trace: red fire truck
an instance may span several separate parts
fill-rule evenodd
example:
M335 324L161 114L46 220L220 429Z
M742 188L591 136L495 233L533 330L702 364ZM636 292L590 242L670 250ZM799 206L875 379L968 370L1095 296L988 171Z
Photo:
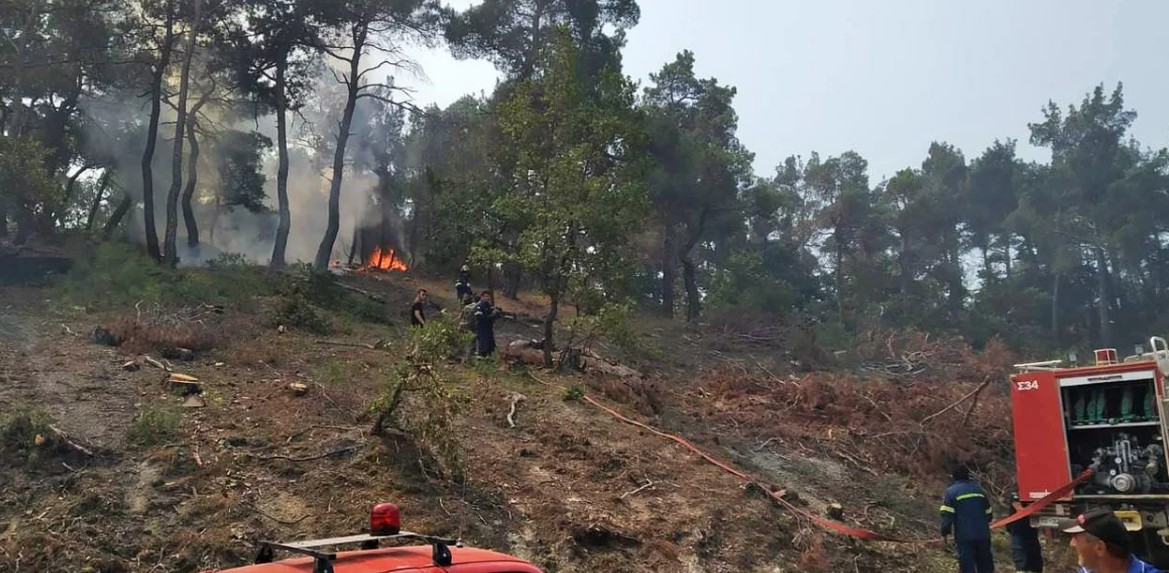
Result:
M381 573L392 571L399 573L542 573L534 565L516 557L481 549L465 548L461 542L401 530L401 514L398 506L390 503L379 503L371 509L368 532L350 536L292 542L261 542L255 564L238 568L207 571L201 573ZM422 542L418 545L381 547L382 542L407 541ZM275 561L276 552L286 552L305 556ZM359 546L357 550L337 552L334 548L343 546Z
M1147 351L1138 345L1135 355L1119 360L1115 349L1096 350L1093 365L1077 365L1073 354L1068 359L1015 365L1018 372L1011 377L1011 387L1017 479L1020 500L1025 504L1036 501L1068 484L1087 470L1093 471L1091 477L1074 489L1070 495L1032 515L1030 523L1039 528L1053 528L1063 519L1100 506L1114 510L1131 532L1138 555L1160 567L1169 567L1169 458L1165 452L1169 436L1169 403L1165 391L1165 377L1169 370L1169 348L1163 338L1152 337Z

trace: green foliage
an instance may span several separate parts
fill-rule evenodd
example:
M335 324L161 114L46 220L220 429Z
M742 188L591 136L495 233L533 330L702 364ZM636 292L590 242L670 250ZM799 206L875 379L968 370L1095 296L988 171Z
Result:
M710 280L708 303L712 309L725 310L740 308L756 309L779 314L792 310L799 301L797 294L789 285L769 275L764 268L762 253L745 251L733 255L723 267L715 271Z
M469 344L475 335L461 328L459 314L445 312L437 316L428 317L426 324L419 328L411 328L411 354L431 360L436 360L440 357L447 357L460 354Z
M934 141L923 158L882 183L871 180L866 160L855 152L786 158L769 177L752 172L753 155L737 138L736 88L696 74L696 55L684 49L654 73L640 100L620 68L625 32L640 19L636 0L485 0L459 13L422 1L243 0L205 3L205 33L198 37L198 59L216 85L208 110L223 120L200 125L210 150L199 185L225 205L263 211L271 142L251 131L229 128L284 107L286 119L316 109L333 110L307 120L334 126L346 107L357 120L338 132L354 141L336 164L375 180L375 206L422 269L451 272L470 258L477 263L476 286L501 279L508 288L534 288L600 322L611 305L629 299L673 313L686 297L687 317L696 321L704 305L720 310L802 313L852 332L874 324L960 332L977 341L999 334L1017 344L1058 348L1131 343L1169 326L1169 151L1145 149L1130 136L1137 114L1126 107L1121 87L1097 86L1072 106L1048 105L1030 126L1030 142L1052 152L1045 164L1022 161L1013 140L997 141L977 155ZM145 149L144 118L104 112L153 89L151 67L174 68L184 54L165 42L167 11L185 3L5 0L0 85L0 217L18 224L20 237L81 227L92 207L99 225L125 191L144 187L138 161L125 162L124 151ZM383 306L345 291L321 275L290 291L237 258L223 258L202 269L160 270L125 246L101 246L93 256L84 253L59 288L82 305L241 303L278 292L285 296L280 312L311 329L321 327L319 308L338 318L385 322ZM334 90L317 83L324 43L361 41L366 57L404 38L432 40L441 24L456 56L488 58L506 73L495 92L408 115L392 88L369 70ZM328 144L292 147L294 173L316 176L329 162ZM172 32L185 32L190 12L180 9ZM583 322L568 325L574 333L610 328ZM124 220L142 220L137 204ZM159 153L160 177L170 176ZM333 237L317 257L329 257Z
M181 423L181 415L173 408L155 406L142 409L126 429L128 441L143 447L152 447L170 442L178 437Z
M583 399L586 394L584 387L574 384L564 389L563 399L566 401L575 401Z
M552 313L571 289L605 283L605 276L622 255L631 233L639 227L648 206L646 192L638 177L642 163L634 143L641 135L631 128L637 125L632 109L632 85L622 76L607 70L588 82L577 73L577 48L564 31L544 53L538 78L518 84L512 97L500 106L499 125L518 154L513 176L520 184L496 199L492 208L519 231L512 250L493 243L480 244L479 258L517 265L536 279L542 291L552 299Z
M101 243L90 256L80 257L71 272L62 278L58 287L62 295L76 303L93 307L110 308L139 302L169 304L184 306L207 304L229 304L245 307L251 306L254 298L274 293L277 288L278 279L261 268L249 264L239 255L223 255L204 268L172 269L161 267L135 247L120 243Z
M335 359L330 359L317 373L317 378L322 385L330 386L347 384L350 378L350 374L346 366L342 361Z
M66 297L80 304L113 306L131 304L140 300L148 302L162 302L175 273L160 267L140 250L130 245L121 243L101 243L91 256L81 257L68 275L63 278L59 286L61 293Z
M17 138L0 136L0 207L6 207L27 213L30 222L36 220L41 231L53 231L51 217L61 209L64 198L60 187L53 181L53 175L44 168L50 156L50 150L32 138Z
M409 434L436 465L435 469L443 476L456 481L464 479L461 449L453 424L465 399L459 395L453 383L449 362L452 355L460 355L470 341L470 335L458 327L457 317L441 315L428 321L423 327L411 329L411 350L396 366L394 374L379 395L370 405L370 411L377 417L373 430L375 434L392 427Z
M315 334L324 336L334 333L334 327L330 320L321 313L303 294L293 293L282 297L271 319L272 324L303 330Z
M619 51L624 43L624 31L638 22L641 14L636 0L486 0L449 19L446 29L446 36L457 58L487 58L510 77L526 79L540 68L536 48L554 43L559 29L571 30L573 40L583 47L578 55L579 65L590 76L607 66L619 63Z
M44 411L24 405L16 405L0 415L0 453L4 454L6 458L24 461L30 461L36 457L38 435L43 441L51 436L50 426L53 419Z
M577 314L566 322L566 338L563 344L567 349L573 347L583 350L590 350L596 342L602 339L631 356L660 356L661 350L646 343L633 326L636 319L633 305L629 303L605 303L593 314Z
M222 191L223 204L227 206L239 206L253 212L265 209L264 202L266 196L264 189L266 179L262 167L262 154L273 145L271 140L260 134L250 131L229 131L220 135L217 150L217 169Z
M282 289L288 300L302 298L312 305L330 312L345 315L361 321L384 324L387 319L384 306L362 295L349 292L341 286L338 278L331 273L307 272L305 282L290 282L284 285Z

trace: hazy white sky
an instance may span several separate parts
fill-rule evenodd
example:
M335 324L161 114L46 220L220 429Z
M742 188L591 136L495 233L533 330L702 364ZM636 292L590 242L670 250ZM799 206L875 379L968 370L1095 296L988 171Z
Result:
M1123 80L1127 105L1140 113L1132 133L1148 147L1169 146L1169 73L1164 28L1169 19L1169 0L817 0L640 0L641 22L631 30L624 54L625 73L641 83L684 48L695 52L697 73L739 88L735 104L740 117L739 137L756 155L756 171L767 176L785 156L817 151L826 156L853 149L868 159L873 183L907 166L919 167L931 140L947 141L961 148L971 160L997 138L1017 138L1024 158L1046 160L1046 152L1029 147L1027 123L1041 120L1041 109L1049 99L1063 106L1078 101L1099 82L1110 90ZM446 104L467 93L490 92L498 77L492 65L483 61L455 61L444 49L417 54L429 81L416 83L416 102ZM447 0L455 8L474 4L473 0Z

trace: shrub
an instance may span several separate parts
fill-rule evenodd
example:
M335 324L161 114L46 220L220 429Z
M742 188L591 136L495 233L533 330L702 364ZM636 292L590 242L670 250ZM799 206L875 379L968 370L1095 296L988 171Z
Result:
M175 439L178 435L181 422L181 415L172 409L166 408L151 407L143 410L137 415L127 429L127 438L133 443L146 447L160 445Z
M0 453L18 460L28 460L34 456L37 447L45 445L44 442L51 433L50 427L52 420L48 414L41 410L22 405L13 408L12 411L0 416Z
M455 316L440 315L428 321L424 327L411 329L411 350L396 366L395 372L377 399L369 407L375 415L374 433L380 433L387 427L393 427L411 436L423 452L435 462L440 473L454 480L462 480L463 474L460 446L452 425L463 400L455 393L450 377L449 359L453 355L461 352L470 341L470 334L460 329Z
M583 399L585 395L585 391L583 387L579 385L573 385L565 389L564 394L564 400L569 401L573 401Z
M92 256L83 257L59 285L61 293L68 298L84 305L110 307L144 302L174 306L210 304L249 304L254 297L273 293L276 289L275 279L264 268L250 265L238 255L223 255L208 264L206 268L171 269L158 264L132 245L120 243L105 243L98 246Z
M59 286L63 295L82 304L91 305L99 304L110 306L132 304L138 301L157 302L163 298L163 294L171 280L171 271L165 269L131 245L119 243L105 243L98 246L92 256L82 257L69 274L64 277Z
M304 330L321 336L332 334L334 330L331 322L324 316L301 294L291 294L283 297L272 319L274 324Z

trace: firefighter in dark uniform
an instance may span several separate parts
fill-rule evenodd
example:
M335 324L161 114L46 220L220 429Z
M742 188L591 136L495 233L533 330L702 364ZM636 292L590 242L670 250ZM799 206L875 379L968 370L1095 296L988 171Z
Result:
M494 322L503 314L494 304L493 294L491 290L486 290L481 293L474 315L476 332L477 352L480 357L486 357L495 352Z
M1044 562L1038 532L1030 523L1025 517L1005 526L1011 538L1011 553L1016 573L1043 573ZM1017 492L1011 492L1007 501L1012 515L1023 509L1019 496Z
M993 517L993 511L987 497L979 484L971 479L969 469L962 464L952 471L953 483L946 489L940 510L941 522L941 534L944 540L953 532L960 573L994 573L994 566L991 545L990 524Z
M456 299L464 305L469 304L473 296L473 290L470 284L470 273L468 265L463 265L460 271L458 279L455 285L456 291Z

